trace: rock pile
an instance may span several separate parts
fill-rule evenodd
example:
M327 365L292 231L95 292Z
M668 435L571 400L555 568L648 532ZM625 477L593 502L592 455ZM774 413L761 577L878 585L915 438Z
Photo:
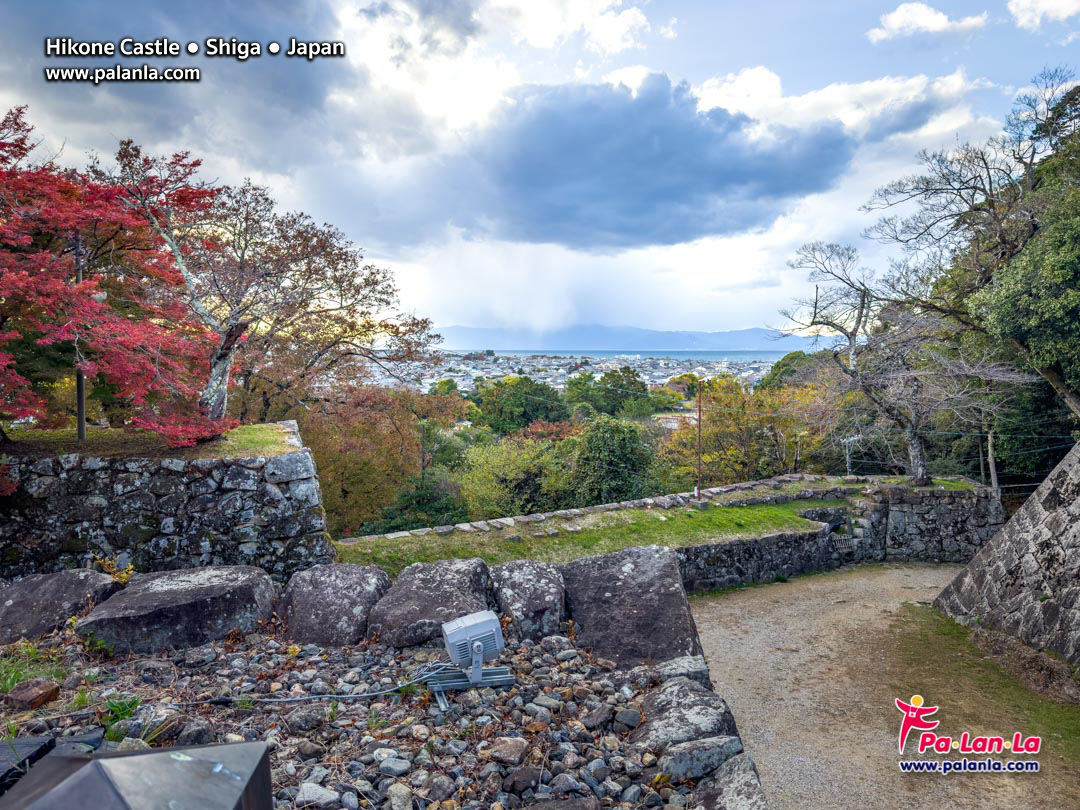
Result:
M374 566L325 565L294 574L273 614L277 589L267 573L254 567L211 567L137 575L127 587L105 597L71 628L63 613L84 608L86 598L66 601L38 626L65 629L46 638L69 670L59 699L86 709L42 718L47 706L21 728L26 733L79 734L107 719L108 737L130 747L264 740L273 748L275 796L279 806L464 810L541 806L563 808L764 808L754 766L745 754L730 710L712 689L674 554L664 547L645 547L557 566L523 562L489 568L479 559L410 565L394 582ZM491 607L501 611L509 642L499 663L514 672L515 686L453 692L450 711L441 710L424 684L408 682L420 669L446 656L438 642L441 622ZM36 591L58 593L83 581L69 573L0 591L8 615L21 615ZM139 658L101 656L137 651Z
M438 649L397 650L375 642L344 649L290 645L266 623L261 631L167 655L101 662L88 655L72 635L51 637L70 668L61 699L69 702L82 688L96 701L138 705L131 717L113 722L106 735L130 748L147 739L155 746L263 740L271 746L276 807L474 810L541 806L554 808L649 807L671 810L765 808L754 767L745 754L730 712L721 697L682 676L661 682L657 671L630 674L580 648L564 635L521 641L507 648L502 661L518 679L514 687L451 692L451 710L442 713L424 688L408 687L372 698L349 697L393 688L412 669L442 656ZM25 733L77 735L98 726L98 714L90 708L69 715L24 722ZM227 705L185 704L224 696L240 701ZM309 700L331 694L343 696L332 700ZM293 700L262 703L265 698Z

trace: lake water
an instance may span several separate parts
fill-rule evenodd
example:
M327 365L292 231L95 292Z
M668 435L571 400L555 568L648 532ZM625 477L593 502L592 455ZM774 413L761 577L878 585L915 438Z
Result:
M632 351L576 350L496 350L496 356L535 356L609 358L623 357L634 358L665 358L681 360L715 361L724 360L743 362L775 362L789 352L783 351L693 351L650 350ZM443 350L448 354L464 354L469 353L459 350Z

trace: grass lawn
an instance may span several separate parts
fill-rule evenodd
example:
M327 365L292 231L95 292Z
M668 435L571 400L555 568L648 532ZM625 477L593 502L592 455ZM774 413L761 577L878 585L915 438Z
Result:
M974 490L974 482L969 480L940 479L934 478L929 486L915 488L918 489L943 489L949 491L967 491L969 492ZM882 483L910 486L909 481L905 476L893 476L880 479Z
M103 457L165 457L189 459L280 455L298 449L286 443L286 435L282 426L270 424L241 425L220 438L190 447L174 449L158 434L146 431L115 429L88 429L86 442L81 444L77 441L74 429L40 430L22 428L8 432L14 444L0 448L0 453L16 456L23 455L57 455L73 453Z
M491 565L520 558L562 563L585 556L608 553L637 546L656 544L674 547L706 544L718 540L813 529L818 525L796 514L807 508L844 505L839 501L812 501L727 507L710 507L704 510L628 510L590 515L575 522L582 530L575 532L560 530L557 536L532 537L531 532L554 525L553 521L519 526L497 531L468 533L457 531L448 535L430 534L359 542L353 545L338 545L338 557L341 562L379 565L393 577L412 562L429 562L443 559L480 557Z
M31 643L25 642L19 642L5 647L0 647L0 696L24 681L36 678L43 678L59 681L65 677L66 670L62 663L62 657L59 651L55 649L44 650Z
M1054 762L1072 770L1080 781L1080 705L1058 703L1028 688L968 639L972 631L926 605L906 604L893 628L894 642L887 654L890 660L886 669L893 692L904 699L916 694L924 695L929 705L940 705L948 714L948 733L970 730L974 733L1010 734L1015 731L1042 737L1043 743L1039 758L1043 763ZM891 722L896 710L890 706L886 712Z

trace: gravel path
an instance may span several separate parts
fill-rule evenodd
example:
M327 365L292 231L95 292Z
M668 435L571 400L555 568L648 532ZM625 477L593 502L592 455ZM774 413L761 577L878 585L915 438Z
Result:
M863 810L935 810L951 808L987 810L1047 807L1045 774L1009 776L970 774L950 776L899 773L895 746L899 721L890 724L887 708L893 700L881 675L883 628L904 602L932 599L960 568L956 565L886 565L861 567L693 600L693 610L716 689L730 703L746 746L757 764L772 810L855 808Z

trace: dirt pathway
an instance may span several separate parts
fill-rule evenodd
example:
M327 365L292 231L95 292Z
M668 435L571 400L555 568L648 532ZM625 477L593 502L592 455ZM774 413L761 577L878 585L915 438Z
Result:
M1030 775L964 774L947 776L899 773L896 748L900 717L889 694L889 629L902 603L932 599L959 569L956 565L886 565L856 568L693 600L693 611L717 691L729 701L746 745L757 763L772 810L829 810L836 808L867 810L938 810L946 807L982 810L1063 807L1058 789L1047 790L1051 773Z

